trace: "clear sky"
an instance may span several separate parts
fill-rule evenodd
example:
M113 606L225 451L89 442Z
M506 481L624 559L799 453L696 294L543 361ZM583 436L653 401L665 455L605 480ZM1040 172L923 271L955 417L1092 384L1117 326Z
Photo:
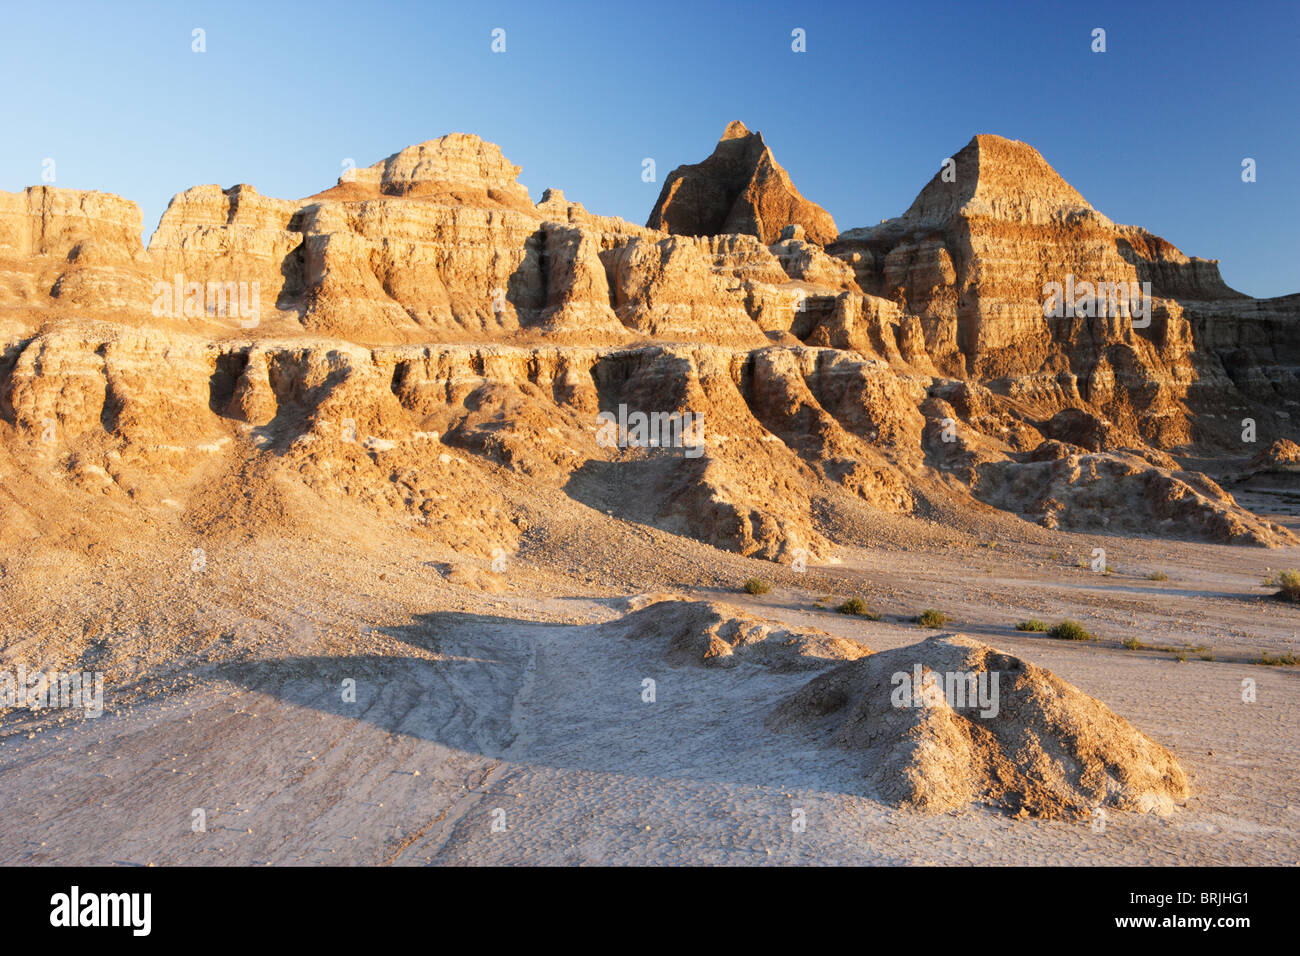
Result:
M1118 222L1143 225L1192 255L1219 259L1227 283L1257 297L1300 291L1300 19L1298 3L918 3L530 2L515 4L405 2L29 3L0 0L0 87L5 90L0 190L40 184L44 160L53 158L57 186L111 191L141 203L147 237L173 194L195 184L248 182L267 195L298 199L334 184L346 158L367 166L407 145L454 131L473 132L500 145L535 198L553 185L594 212L644 222L670 169L706 157L730 119L760 131L803 194L830 210L842 230L901 214L943 161L979 131L1029 142L1098 209ZM1091 52L1093 28L1106 30L1106 53ZM641 181L645 157L656 159L658 182ZM1255 159L1258 181L1243 184L1241 162ZM192 52L192 29L206 30L206 53ZM806 53L793 53L791 31L806 30ZM491 32L505 29L506 52L493 54Z

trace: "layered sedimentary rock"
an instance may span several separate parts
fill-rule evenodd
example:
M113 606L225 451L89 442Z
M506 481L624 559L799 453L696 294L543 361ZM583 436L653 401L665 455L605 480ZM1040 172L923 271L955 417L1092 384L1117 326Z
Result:
M980 134L946 163L900 218L842 234L829 250L850 263L863 290L895 301L905 313L919 318L930 357L939 369L954 376L1039 382L1050 391L1049 377L1069 376L1082 401L1162 447L1214 436L1217 430L1203 413L1243 397L1236 380L1245 378L1256 395L1287 406L1300 400L1300 339L1294 302L1252 300L1226 287L1213 261L1188 258L1165 241L1137 227L1117 225L1089 205L1030 145ZM1145 316L1115 302L1117 289L1145 289L1152 298ZM1075 293L1058 304L1051 283Z
M516 179L520 169L506 161L497 147L465 134L454 134L409 148L367 168L350 170L334 188L298 202L268 200L246 185L224 191L200 186L174 199L149 247L156 267L166 278L177 272L201 282L226 281L235 269L241 281L258 281L264 302L292 312L295 324L310 332L372 342L412 341L427 338L505 338L530 333L595 344L649 338L709 342L763 342L753 290L793 312L795 299L775 289L793 281L765 246L721 250L590 213L557 190L547 190L535 206ZM834 273L829 257L809 251L797 256L802 272L824 272L842 285L847 272ZM761 280L745 274L756 248L764 259ZM769 324L789 326L789 318L768 319Z
M141 212L136 204L110 194L45 187L30 187L21 193L0 193L0 306L41 308L53 299L63 306L99 310L138 311L148 306L151 287L151 265L140 244Z
M782 561L825 561L836 552L814 518L818 501L838 487L878 508L903 513L912 502L897 464L920 431L921 417L885 367L830 350L740 349L700 346L613 349L452 345L367 348L332 340L212 342L196 336L103 324L71 324L17 346L0 381L0 415L26 458L33 453L57 473L95 473L95 492L145 501L167 494L145 490L160 477L184 482L210 469L213 455L233 454L225 481L237 481L247 459L323 494L342 494L420 522L472 486L488 495L495 468L563 492L576 502L742 553ZM618 417L621 409L698 415L695 447L658 440L601 442L599 413ZM454 495L438 484L460 468ZM512 548L513 536L479 543ZM464 527L441 529L460 541Z
M1122 283L1125 290L1140 279L1138 264L1142 252L1156 248L1172 266L1174 258L1155 237L1135 248L1136 231L1124 231L1095 210L1028 145L982 134L951 158L900 218L844 233L830 250L851 262L865 291L892 299L922 318L931 355L944 369L989 378L1034 372L1062 351L1108 339L1137 348L1146 346L1124 318L1080 315L1077 321L1056 321L1044 315L1044 284L1054 282ZM1170 295L1165 287L1153 287L1154 296ZM1220 294L1231 294L1220 282Z
M336 188L342 198L351 200L384 196L433 199L445 204L505 208L532 214L533 208L527 189L516 181L521 169L507 161L498 146L471 134L454 133L404 149L369 167L353 169L344 174ZM314 198L333 198L329 190Z
M207 283L258 283L258 313L283 305L291 308L300 291L296 269L286 269L303 238L293 226L299 203L262 196L251 186L242 184L225 190L216 185L196 186L172 198L149 242L149 253L158 278L163 282L198 282L204 284L205 300Z
M403 150L304 200L272 199L247 186L197 186L175 197L145 250L136 205L110 195L39 187L0 197L0 437L33 466L103 500L143 503L159 497L158 483L244 482L268 494L343 496L478 556L517 546L521 501L504 490L518 478L586 507L742 553L787 563L828 561L854 539L824 516L850 504L899 515L979 501L1054 529L1164 533L1263 545L1293 541L1287 531L1244 510L1214 482L1181 468L1163 449L1239 453L1244 418L1265 443L1296 433L1300 296L1254 301L1225 289L1212 262L1189 259L1156 237L1101 217L1027 145L981 136L954 158L955 182L938 175L901 219L847 233L825 250L829 220L770 199L767 186L786 181L759 138L735 126L714 155L732 159L677 178L683 185L739 168L745 181L718 220L705 186L679 185L660 215L694 217L699 228L645 228L590 212L552 188L535 205L498 147L458 133ZM1040 288L1068 268L1080 279L1151 282L1154 299L1148 327L1127 316L1044 318ZM601 417L635 414L699 424L700 443L686 446L670 435L601 441Z
M833 218L823 208L803 198L764 142L761 133L749 131L740 121L730 122L711 156L699 164L679 166L668 176L646 225L651 228L692 236L744 233L755 236L766 244L776 243L787 226L799 226L810 240L824 246L838 236Z

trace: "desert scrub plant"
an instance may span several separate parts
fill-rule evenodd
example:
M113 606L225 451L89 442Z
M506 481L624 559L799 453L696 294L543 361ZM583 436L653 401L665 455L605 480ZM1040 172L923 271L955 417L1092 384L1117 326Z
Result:
M872 613L866 601L860 597L854 597L846 600L838 606L836 610L842 614L860 616L865 617L871 620L879 620L879 615Z
M1266 666L1291 666L1300 663L1294 653L1285 653L1274 657L1265 652L1256 663Z
M1131 637L1122 642L1122 646L1131 650L1138 650L1143 649L1147 646L1141 642L1137 637Z
M751 578L746 580L743 587L746 592L752 595L764 594L770 592L772 588L771 584L759 578Z
M1065 619L1054 626L1048 631L1049 635L1058 639L1078 641L1093 641L1097 638L1079 623L1069 619Z
M1159 570L1151 572L1147 575L1147 579L1153 581L1168 581L1168 575L1164 572Z
M1264 579L1264 586L1280 588L1276 595L1280 598L1295 602L1300 602L1300 571L1291 569L1278 571Z
M915 618L915 622L925 627L934 628L942 628L947 622L948 618L945 613L931 608L924 611L920 615Z
M1016 626L1017 631L1034 632L1047 632L1050 626L1045 622L1035 618L1031 618L1019 622Z

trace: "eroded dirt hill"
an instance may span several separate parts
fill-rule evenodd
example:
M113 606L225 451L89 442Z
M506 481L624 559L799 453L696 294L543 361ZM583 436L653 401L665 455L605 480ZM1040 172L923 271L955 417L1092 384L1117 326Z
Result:
M845 664L817 678L780 703L767 720L774 729L806 731L837 746L868 753L869 779L886 799L927 812L951 811L973 802L989 803L1017 816L1086 818L1097 806L1166 814L1189 796L1187 777L1174 755L1092 697L1040 667L961 635L945 635Z

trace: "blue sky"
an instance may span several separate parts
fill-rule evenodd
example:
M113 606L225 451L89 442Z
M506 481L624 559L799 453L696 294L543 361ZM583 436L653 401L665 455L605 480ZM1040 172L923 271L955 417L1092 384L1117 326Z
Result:
M56 186L112 191L141 203L147 237L173 194L195 184L248 182L268 195L297 199L334 184L347 157L365 166L409 144L454 131L473 132L499 144L535 198L554 185L592 211L644 223L664 177L676 164L703 159L732 118L760 131L804 195L828 208L842 230L900 214L946 158L981 131L1028 141L1096 207L1116 221L1145 226L1192 255L1219 259L1228 284L1257 297L1300 291L1300 107L1300 3L1013 3L1000 4L738 3L288 3L6 3L0 33L0 81L6 91L0 190L40 184L43 159L55 159ZM659 182L641 181L644 157L656 159ZM1257 182L1240 181L1244 157L1257 160ZM791 52L791 30L806 30L807 53ZM1091 52L1092 29L1106 29L1107 52ZM191 30L205 29L207 52L191 52ZM491 52L491 30L506 30L506 53Z

